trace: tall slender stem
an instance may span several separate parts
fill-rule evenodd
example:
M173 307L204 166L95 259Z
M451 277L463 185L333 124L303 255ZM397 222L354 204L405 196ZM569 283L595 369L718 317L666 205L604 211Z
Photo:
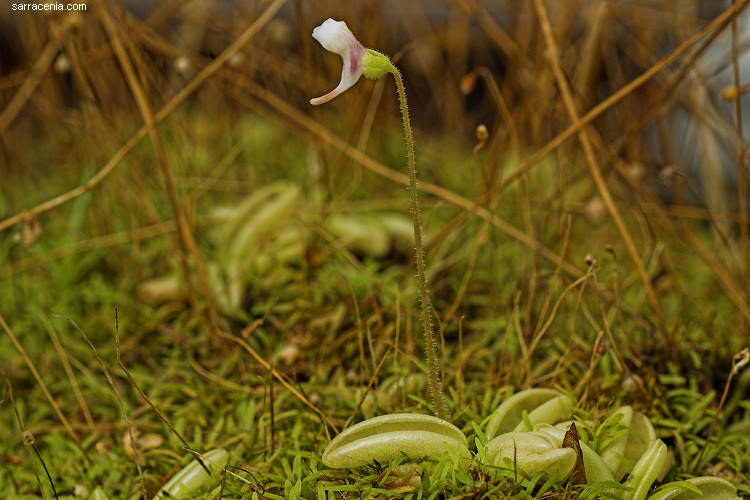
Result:
M429 294L426 276L424 251L422 241L422 222L417 190L416 167L413 136L408 111L405 90L400 72L392 65L390 71L394 76L397 85L406 143L408 168L410 199L410 212L413 225L415 241L415 255L417 271L417 285L421 310L421 322L424 335L426 357L428 373L428 384L431 401L438 417L449 421L449 414L442 391L440 378L437 347L431 316Z

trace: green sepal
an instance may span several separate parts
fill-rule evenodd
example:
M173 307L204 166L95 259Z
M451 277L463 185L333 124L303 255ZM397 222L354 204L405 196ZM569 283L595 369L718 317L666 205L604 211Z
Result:
M366 78L377 79L387 73L391 73L396 71L388 56L371 49L366 49L368 54L361 59L364 67L363 74Z

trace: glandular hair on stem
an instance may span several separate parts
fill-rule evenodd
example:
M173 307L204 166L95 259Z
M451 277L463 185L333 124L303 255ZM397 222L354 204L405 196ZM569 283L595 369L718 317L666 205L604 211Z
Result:
M402 115L407 154L410 201L410 212L412 219L415 241L415 258L417 266L417 284L421 309L421 321L425 339L425 352L428 368L428 384L431 401L438 416L448 421L449 417L441 387L438 365L437 344L432 324L424 260L424 250L422 244L422 238L423 234L418 195L416 188L417 184L413 137L409 120L408 109L403 81L399 71L393 66L392 73L396 81Z

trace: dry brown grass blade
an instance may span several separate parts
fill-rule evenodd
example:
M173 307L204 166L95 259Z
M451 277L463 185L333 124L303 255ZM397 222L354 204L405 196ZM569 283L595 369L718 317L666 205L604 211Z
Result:
M590 131L590 137L596 144L599 149L608 151L607 163L611 162L620 175L633 191L643 198L646 205L643 209L659 215L670 231L690 247L708 267L733 303L746 318L750 319L750 303L747 294L734 278L735 274L710 251L703 246L692 232L675 221L675 217L656 198L651 189L640 180L627 173L627 166L619 156L621 147L641 129L652 115L656 113L660 102L673 92L689 68L705 50L718 34L718 30L711 34L702 46L693 53L680 71L673 78L672 82L664 88L637 122L632 125L614 145L607 144L596 134ZM735 7L736 12L750 5L750 1L746 1ZM709 210L702 210L704 220L713 220ZM723 16L722 23L712 23L713 29L728 21L728 17ZM743 222L740 214L734 214L733 220L739 224ZM711 31L707 27L699 32L703 37ZM683 216L691 215L686 212ZM688 212L695 211L691 208Z
M636 138L648 124L652 120L663 111L663 103L671 97L679 86L687 79L689 74L707 49L714 43L716 39L730 23L731 17L727 13L739 14L750 2L746 1L740 6L730 9L717 18L707 26L699 31L686 42L681 45L686 49L682 51L675 50L672 54L687 55L678 71L669 76L668 83L662 86L656 95L652 97L648 106L638 118L629 124L623 136L613 143L614 148L617 152L628 143ZM690 53L686 54L688 48L687 43L695 39L695 42L702 40L701 44ZM721 17L721 22L715 21Z
M640 180L627 173L627 166L619 156L621 147L636 135L643 127L651 116L657 112L659 103L674 91L684 75L701 54L716 37L721 26L729 21L729 13L737 13L750 4L750 0L746 0L728 10L682 45L687 49L687 43L708 36L704 43L691 55L682 68L673 78L671 83L664 88L643 114L625 133L615 144L607 144L593 131L589 129L589 137L600 150L606 150L608 155L606 162L611 163L631 189L644 199L646 205L643 209L659 215L670 231L684 242L695 252L711 271L730 299L744 316L750 320L750 302L746 293L735 279L731 270L699 242L693 233L676 222L673 216L656 198L651 189ZM712 220L711 214L705 209L705 219ZM742 223L742 218L736 213L735 222Z
M125 374L132 385L154 412L181 442L186 448L190 447L187 441L166 417L151 401L132 376L121 359L118 311L115 308L115 339L116 355L118 364ZM197 461L206 472L210 475L209 469L200 459L196 457ZM134 449L136 448L135 441L131 440Z
M612 23L611 15L614 5L609 2L600 2L593 9L591 24L581 49L580 60L571 79L582 101L582 109L589 109L593 103L591 101L597 97L596 80L599 49L604 42L603 38L608 35L607 30L611 29Z
M648 300L657 320L658 330L668 354L677 367L679 364L678 355L673 341L665 323L657 297L634 242L616 206L607 186L597 160L586 128L582 127L578 132L578 136L593 179L601 197L623 241L640 278L647 296ZM534 5L549 54L548 58L551 64L553 73L569 116L574 124L579 124L580 116L576 108L568 83L560 65L560 59L559 50L553 36L546 10L541 0L533 0Z
M264 493L263 488L251 482L245 478L231 470L232 469L242 470L243 471L254 477L251 472L238 467L226 466L224 467L220 466L215 462L207 458L198 452L186 446L185 450L193 455L197 458L200 457L201 459L206 460L215 467L222 470L224 475L230 475L249 486L251 491L258 494L258 499L269 499L261 493ZM219 500L223 498L220 492ZM224 480L222 480L222 492L223 490L223 486Z
M705 442L695 463L697 467L700 467L702 459L707 449L725 403L734 374L735 375L748 364L750 357L750 350L747 347L740 352L735 354L732 359L731 368L715 414L706 437Z
M454 317L469 286L479 252L480 248L487 242L487 231L490 223L488 219L484 219L477 234L474 238L465 271L453 301L447 312L443 316L442 323L448 323ZM511 142L518 146L516 131L498 88L489 71L485 68L481 68L477 71L487 80L498 109L505 110L505 113L501 112L505 119L512 138ZM474 149L474 155L478 163L482 164L479 154L479 150L484 146L485 141L481 139ZM494 213L499 202L500 197L498 196L491 199L489 211Z
M379 373L383 367L390 353L394 346L393 345L389 345L383 356L374 371L358 403L353 412L343 425L342 431L346 429L359 411L367 395L370 391Z
M201 376L210 381L233 391L240 393L246 393L255 396L262 396L266 389L258 389L246 386L218 376L202 366L198 362L195 358L192 352L187 353L191 367Z
M511 151L517 152L521 152L521 142L519 138L518 128L506 102L491 71L487 67L481 66L476 68L467 76L472 77L481 76L485 82L497 110L500 118L507 129L510 143ZM505 152L500 151L496 151L492 153L494 157L492 163L496 163L498 155Z
M480 27L495 44L497 48L506 54L508 58L519 62L518 59L524 55L513 38L501 27L497 23L485 9L474 0L458 0L461 6L469 14L474 17ZM527 59L523 60L528 63Z
M2 136L24 105L34 92L52 63L59 50L59 45L56 38L52 38L44 48L34 64L29 74L20 87L14 96L0 115L0 136Z
M351 145L268 90L250 81L244 81L242 84L247 91L291 121L322 141L341 151L352 160L370 171L395 183L409 186L408 176L400 172L391 169ZM464 210L457 218L466 218L475 215L487 221L511 237L561 268L567 274L577 279L584 275L583 272L537 240L497 216L478 202L467 199L443 187L421 180L418 188ZM654 328L644 317L624 307L623 311L638 322L645 330L650 331ZM242 104L252 108L252 104L244 93L233 96ZM613 300L611 294L604 294L607 300Z
M271 364L258 354L244 339L219 331L218 335L227 340L238 344L254 358L259 364L276 378L288 390L303 403L319 415L324 422L329 425L334 432L338 434L337 428L329 418L285 378L284 375L271 366Z
M530 340L525 358L525 362L531 362L530 357L547 331L549 330L552 325L557 312L567 294L577 288L578 286L587 281L594 275L590 268L588 273L583 276L575 280L569 284L560 292L559 296L553 305L547 316L546 321L539 327ZM544 319L543 314L538 317Z
M69 380L79 406L90 429L95 429L95 423L92 415L75 377L66 351L62 345L57 334L48 318L42 312L38 312L38 315L47 328L48 334L63 365L63 367Z
M53 248L42 254L15 261L4 267L0 267L0 280L30 270L42 263L52 261L96 249L119 245L137 240L142 240L164 235L164 234L175 231L176 227L174 221L165 221L154 224L116 233L98 236Z
M268 23L288 0L275 0L256 20L237 37L233 43L202 70L179 92L163 107L154 114L154 120L157 124L165 118L194 92L211 76L217 71L241 48L245 45L257 34L260 29ZM144 125L124 144L88 182L41 204L10 217L0 222L0 232L22 221L25 217L34 216L53 209L70 201L92 190L106 178L115 168L148 133L149 129L148 125Z
M644 197L645 202L652 211L660 215L667 227L673 234L677 235L695 252L711 271L727 294L729 298L746 318L750 319L750 303L748 299L747 292L738 285L731 272L714 254L703 246L691 231L678 224L662 205L656 199L646 186L626 173L626 167L622 161L615 161L614 165L624 180L637 192ZM750 333L746 333L745 341L750 334ZM614 155L614 151L609 152Z
M681 68L672 78L671 82L653 99L651 104L637 121L632 124L622 137L613 145L607 144L593 130L589 130L589 137L599 149L608 151L607 163L611 162L622 178L645 202L650 211L659 215L670 231L684 242L695 252L711 271L730 299L744 316L750 319L750 304L746 293L734 278L735 274L710 251L703 247L693 233L680 225L655 197L650 188L641 181L626 173L627 167L619 156L621 147L636 136L654 114L658 112L660 103L668 96L672 94L690 68L714 40L730 20L729 14L737 14L749 5L750 1L746 0L728 10L681 45L687 50L688 42L695 42L706 37L705 41L690 55ZM737 215L734 220L739 224L743 219ZM711 213L707 210L707 220L713 219ZM675 52L680 54L685 51L678 48Z
M132 136L88 182L34 207L23 211L0 222L0 231L7 229L24 220L28 217L33 217L58 207L92 190L102 182L140 141L146 136L148 129L145 125Z
M670 53L619 90L595 106L578 120L527 159L501 182L490 191L486 196L491 196L497 194L519 179L542 159L580 131L584 127L650 80L665 68L680 57L691 47L703 38L706 34L711 32L723 24L734 15L739 12L748 4L750 0L741 0L735 5L717 16L702 29L691 36ZM487 201L481 200L480 205Z
M603 346L604 330L599 330L595 341L592 346L592 353L590 359L588 368L581 380L572 392L574 393L581 394L577 402L577 406L581 407L586 404L591 386L590 382L593 377L595 369L604 352L600 347Z
M737 164L738 178L737 193L739 202L738 209L740 219L738 223L740 235L740 245L745 264L745 283L750 285L750 236L748 232L749 221L747 200L748 192L748 176L747 151L745 144L742 123L742 116L741 95L738 91L734 96L735 140L737 147ZM739 56L738 21L739 11L732 18L731 28L732 36L732 46L731 50L732 60L732 74L734 87L739 89L741 85L740 78ZM732 4L736 6L737 0L732 0Z
M221 324L207 279L204 266L193 233L178 196L175 186L172 172L160 134L156 127L156 122L150 100L142 84L143 67L134 67L120 39L120 33L108 13L104 0L98 2L100 18L110 40L111 45L124 72L129 86L134 96L152 142L157 161L177 224L181 244L178 258L187 287L192 307L209 333L215 332L221 329ZM208 312L208 320L204 315L193 280L188 257L192 257L205 306ZM129 43L136 65L140 65L136 50L126 30L124 37ZM138 69L141 79L135 74Z
M490 199L521 178L543 158L560 146L585 126L640 87L684 54L687 50L713 31L717 31L749 4L750 0L744 0L737 3L715 18L702 29L692 35L669 54L609 97L594 107L587 113L523 162L519 167L490 190L476 204L483 205ZM741 292L731 275L713 255L698 244L693 235L688 234L684 236L689 244L707 264L727 292L731 300L735 303L745 316L750 318L750 309L745 294ZM644 125L645 117L631 127L632 131L625 134L626 138L640 130ZM652 203L656 210L664 214L670 226L674 228L675 224L662 208ZM456 217L447 227L455 225L468 216L468 211ZM637 191L648 194L648 188L641 185ZM692 54L691 59L696 59L704 47ZM495 23L489 16L483 18L485 23ZM635 317L632 311L622 310L630 316ZM646 324L640 319L641 324L649 330L651 326ZM567 273L575 277L581 276L572 273L566 268ZM633 183L629 176L623 176L628 182ZM676 228L677 233L689 233ZM622 308L618 300L614 301ZM675 86L679 79L675 78ZM665 95L670 91L666 88Z
M87 462L92 463L79 438L67 418L63 413L56 400L50 392L40 374L30 358L5 320L1 313L0 315L0 324L3 328L11 342L19 353L34 377L68 433L74 441L76 445L81 451Z
M88 337L81 329L74 320L69 317L53 314L53 317L66 320L76 329L93 352L107 381L112 389L121 409L125 423L127 428L130 441L133 445L134 462L135 462L138 472L144 500L148 500L148 496L142 469L140 463L141 461L134 436L131 424L122 399L117 388L108 372L104 363L95 347Z
M476 236L473 240L469 257L464 273L451 305L443 316L441 322L445 324L449 323L454 318L469 287L476 263L480 248L487 242L487 238L486 234L489 223L487 220L484 220Z

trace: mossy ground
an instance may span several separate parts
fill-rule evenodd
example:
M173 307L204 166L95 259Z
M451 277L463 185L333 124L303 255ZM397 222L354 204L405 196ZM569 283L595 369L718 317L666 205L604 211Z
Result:
M136 153L102 187L35 221L42 230L38 240L25 247L6 232L4 253L10 257L2 270L3 317L27 353L29 365L3 337L3 370L25 429L34 434L37 469L43 460L59 494L98 485L112 498L130 498L140 490L136 469L124 443L128 436L120 408L91 351L71 323L54 315L71 317L91 339L116 384L137 435L159 435L160 446L143 450L146 486L153 492L188 459L181 443L145 403L116 364L115 310L119 319L120 356L143 391L196 451L224 447L231 451L230 463L247 482L227 476L225 498L290 498L365 498L382 496L416 498L417 493L373 470L327 471L319 458L332 433L321 414L340 430L345 421L395 411L431 412L426 395L408 232L381 223L388 217L405 222L406 190L401 186L368 186L367 174L354 165L328 182L312 179L306 146L263 118L249 115L235 124L207 126L198 119L186 130L205 130L204 144L193 142L189 154L168 143L175 156L214 159L184 165L186 173L175 175L184 201L201 188L193 209L193 226L206 267L221 266L216 209L236 207L270 182L301 187L295 206L246 248L249 272L233 279L241 285L240 307L221 314L225 331L246 341L245 347L208 333L183 294L149 303L139 299L139 287L156 276L180 276L175 257L175 234L157 177L148 165L148 148ZM608 224L569 214L578 227L570 232L567 256L587 273L578 283L494 227L470 219L451 228L449 224L462 211L423 195L433 302L438 318L453 310L452 318L440 323L444 386L456 424L472 439L507 391L532 386L560 387L586 397L580 408L601 419L606 410L627 403L648 414L675 455L669 479L714 471L746 488L748 460L745 452L750 411L743 397L748 377L737 377L706 455L696 464L740 338L731 331L732 304L718 295L709 311L692 305L710 296L711 276L664 239L663 261L672 282L660 295L679 347L680 367L673 366L639 313L624 314L625 307L639 309L639 285L626 261L604 248L614 236ZM505 476L492 478L481 471L457 471L438 460L423 465L421 496L455 498L531 498L534 490ZM6 465L0 487L22 498L39 494L31 458L21 442L19 425L6 395L2 415L2 455ZM560 219L531 189L532 179L525 188L502 196L497 213L504 220L530 223L541 240ZM425 183L437 162L460 164L467 175L445 176L442 185L473 197L478 169L470 152L422 138ZM217 180L212 169L223 157L212 145L233 139L245 147ZM249 355L247 347L263 357L318 410L314 411ZM62 174L29 194L40 202L65 187ZM365 230L366 241L330 233L326 223L337 214L350 235ZM67 431L28 366L34 366L71 427ZM264 250L289 248L300 258L273 259ZM139 208L150 202L166 220L153 220ZM683 282L704 284L686 301ZM386 136L374 151L401 147ZM295 227L296 240L278 243L278 236ZM213 283L212 292L220 295L228 281ZM627 384L635 375L645 391ZM142 190L135 191L133 177L143 179ZM51 494L49 482L40 471L42 486ZM584 253L595 257L585 271ZM554 488L542 498L565 494ZM560 253L563 242L548 240Z

